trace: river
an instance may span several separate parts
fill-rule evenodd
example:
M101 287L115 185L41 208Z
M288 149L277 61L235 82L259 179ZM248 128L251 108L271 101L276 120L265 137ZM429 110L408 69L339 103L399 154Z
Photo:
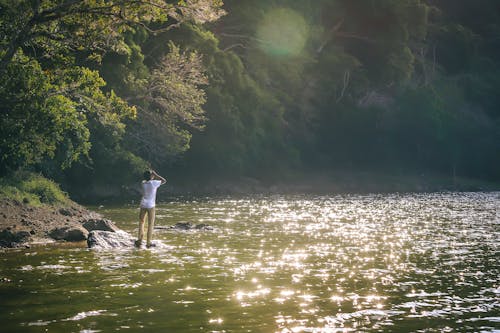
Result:
M157 226L166 226L181 222L212 225L213 230L187 231L156 230L154 235L164 246L148 249L128 249L109 251L57 246L37 247L0 253L0 332L280 332L500 332L500 192L487 193L377 194L370 195L297 196L255 196L236 198L175 199L157 206ZM118 207L103 207L98 210L126 231L136 234L138 209L135 205Z

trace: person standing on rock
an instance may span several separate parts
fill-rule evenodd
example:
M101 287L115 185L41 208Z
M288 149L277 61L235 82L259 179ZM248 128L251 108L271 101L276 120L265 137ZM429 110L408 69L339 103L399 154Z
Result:
M138 239L135 243L136 246L141 247L144 235L144 227L146 216L148 216L148 225L146 246L151 247L152 234L154 227L155 216L156 194L158 188L162 185L166 183L166 179L159 175L153 170L149 170L143 173L143 180L141 184L142 190L142 198L140 203L139 224Z

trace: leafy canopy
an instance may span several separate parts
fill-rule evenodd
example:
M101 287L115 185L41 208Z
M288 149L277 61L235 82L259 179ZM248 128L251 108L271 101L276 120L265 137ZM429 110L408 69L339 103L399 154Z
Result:
M137 109L107 87L97 70L106 54L129 54L131 49L126 42L126 35L141 28L151 34L168 30L186 21L202 23L212 21L224 14L221 8L223 2L216 0L184 0L180 1L148 0L144 1L106 0L0 0L0 99L2 103L0 145L3 171L40 163L44 159L55 159L63 169L89 153L91 132L100 128L118 138L125 133L125 119L136 119ZM181 101L184 87L173 91L160 93L164 95L163 106L169 108L177 101ZM195 124L202 113L200 107L196 107L185 114L187 123ZM171 117L180 117L179 113L169 110ZM152 78L162 75L158 70L153 73ZM204 95L198 95L202 104ZM162 79L174 80L171 76ZM155 96L157 105L160 100Z

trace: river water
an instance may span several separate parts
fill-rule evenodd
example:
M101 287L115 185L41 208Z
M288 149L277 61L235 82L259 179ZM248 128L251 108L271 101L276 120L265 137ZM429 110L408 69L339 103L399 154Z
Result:
M302 196L256 196L240 198L206 198L195 200L174 200L157 206L157 225L166 226L181 222L202 223L212 226L214 230L196 231L155 230L155 236L164 246L149 249L91 250L82 248L42 247L0 253L0 332L9 332L345 332L500 332L500 192L488 193L462 193ZM100 208L100 212L127 231L136 234L138 209L134 206Z

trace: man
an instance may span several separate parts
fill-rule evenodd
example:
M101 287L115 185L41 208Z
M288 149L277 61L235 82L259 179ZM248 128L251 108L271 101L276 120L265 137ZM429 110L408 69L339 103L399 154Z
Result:
M135 243L139 248L142 244L144 233L144 228L146 213L148 217L148 226L146 247L151 247L151 239L154 226L155 214L156 194L158 187L166 183L166 179L157 174L153 169L148 171L144 172L142 184L141 183L142 191L142 197L140 205L139 224L138 240Z

